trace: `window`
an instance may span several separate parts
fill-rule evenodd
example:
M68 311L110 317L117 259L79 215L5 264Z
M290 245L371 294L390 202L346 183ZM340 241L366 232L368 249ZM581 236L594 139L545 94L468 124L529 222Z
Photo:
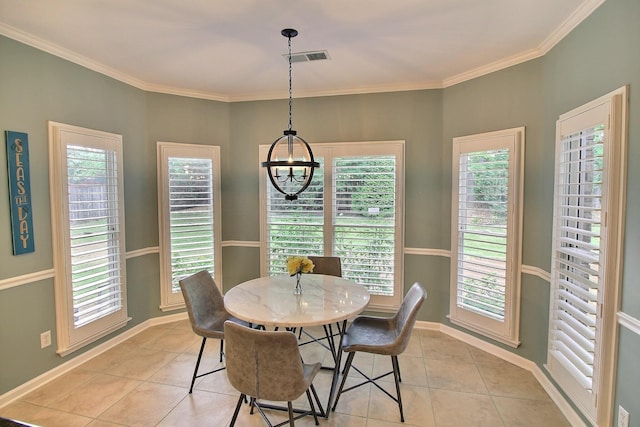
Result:
M624 88L560 116L557 123L552 262L551 276L550 321L547 367L555 380L587 417L596 425L611 425L612 375L615 360L615 315L618 309L619 284L621 279L622 233L625 188L624 183L625 122L626 89Z
M314 157L322 166L315 171L311 186L294 201L286 201L282 195L274 190L263 170L261 175L262 221L262 257L263 275L286 274L286 258L291 255L311 255L340 256L342 263L343 276L367 287L372 296L370 307L382 309L398 308L403 296L403 173L404 142L386 142L313 144ZM260 150L260 158L265 158L269 147L263 146Z
M161 287L161 310L183 307L184 303L179 285L179 280L202 270L208 270L214 278L218 287L222 286L221 267L221 245L220 210L219 147L200 145L158 142L157 146L158 164L160 253Z
M450 318L452 322L501 342L515 347L519 346L519 314L522 199L524 127L476 135L454 138L453 156L452 239Z
M128 320L127 314L125 268L125 241L122 170L122 136L86 129L49 121L50 167L50 189L53 238L57 244L54 259L58 354L65 355L125 325Z

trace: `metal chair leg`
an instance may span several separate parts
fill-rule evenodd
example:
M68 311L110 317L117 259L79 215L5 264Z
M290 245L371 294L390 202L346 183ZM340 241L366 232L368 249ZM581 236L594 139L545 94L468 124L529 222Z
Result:
M220 341L220 360L218 361L222 362L223 360L223 349L224 341L222 338Z
M232 419L230 425L230 427L234 427L241 406L244 400L246 400L246 396L245 394L241 394L238 400Z
M349 371L354 357L356 352L350 352L348 355L343 372L343 377L334 402L331 410L335 412L335 409L340 397L344 387L347 377Z
M319 425L319 423L316 412L315 407L313 403L310 391L307 388L306 393L310 406L311 412L314 418L315 424L315 425Z
M398 361L397 356L391 356L394 374L395 383L397 395L397 402L399 407L401 422L404 422L403 408L402 404L400 388L399 381L400 383L400 378L399 365Z
M288 408L289 422L290 426L294 426L293 410L292 403L293 402L289 401L287 403Z
M194 371L189 391L190 395L192 392L195 381L198 376L197 375L198 370L206 343L206 337L203 337L200 350L199 353Z

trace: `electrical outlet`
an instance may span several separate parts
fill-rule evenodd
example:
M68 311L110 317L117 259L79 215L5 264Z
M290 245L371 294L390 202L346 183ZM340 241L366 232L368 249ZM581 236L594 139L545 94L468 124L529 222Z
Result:
M40 340L41 348L43 348L47 347L51 345L51 331L49 330L40 334Z
M618 427L629 427L629 412L626 410L621 406L619 406L618 413Z

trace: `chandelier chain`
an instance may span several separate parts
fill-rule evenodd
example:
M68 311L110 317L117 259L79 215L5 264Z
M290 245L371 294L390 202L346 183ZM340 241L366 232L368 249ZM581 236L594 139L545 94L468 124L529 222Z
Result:
M289 115L288 120L289 118L288 129L291 130L292 128L292 68L291 45L291 35L288 38L288 50L289 54L288 55L289 77Z

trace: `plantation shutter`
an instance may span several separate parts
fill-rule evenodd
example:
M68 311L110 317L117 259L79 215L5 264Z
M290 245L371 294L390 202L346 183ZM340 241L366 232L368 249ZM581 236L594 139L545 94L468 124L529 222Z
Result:
M192 158L168 157L169 175L168 179L169 201L169 223L171 266L171 280L172 292L180 293L179 280L205 269L215 276L214 265L214 220L213 187L213 167L211 159L203 158Z
M591 390L592 385L597 319L596 313L600 280L600 246L602 179L604 126L596 126L563 137L556 192L556 217L557 237L553 254L553 278L557 286L557 297L552 315L554 320L551 336L551 347L557 358L575 377L584 389Z
M157 142L158 198L160 248L160 273L161 309L167 310L184 306L184 301L179 285L180 280L205 269L211 274L218 287L222 288L221 259L221 237L220 168L220 148L216 146L195 144L164 142Z
M507 262L507 211L509 168L509 148L464 153L459 156L460 168L459 172L458 199L457 294L456 303L458 307L501 322L504 322Z
M262 168L261 183L261 273L265 275L286 274L286 258L293 255L322 256L336 256L341 258L343 277L365 286L371 294L369 308L398 309L403 297L403 243L404 145L404 141L376 141L372 142L316 144L312 146L314 157L320 164L320 168L315 170L311 185L294 201L287 201L282 194L276 191ZM266 157L269 147L264 145L260 149L260 158Z
M364 285L372 295L394 296L396 217L396 156L379 156L337 157L333 158L333 220L334 224L333 255L341 257L343 276Z
M521 255L524 128L509 129L454 138L452 173L452 214L450 319L454 323L513 347L519 346L520 271Z
M556 139L550 303L547 369L556 383L589 421L592 425L611 425L615 398L613 373L617 357L618 318L622 277L622 261L624 257L624 222L626 183L626 127L628 102L627 87L623 87L559 116L556 126Z
M556 171L554 195L554 224L551 275L551 299L548 356L548 367L553 377L583 411L591 417L595 417L599 380L599 367L601 351L602 323L601 309L607 274L606 256L607 234L604 219L607 179L610 175L606 168L607 154L610 148L607 144L610 104L606 102L558 121L558 137L556 153Z
M72 287L73 325L78 328L120 310L123 303L123 255L120 249L121 231L124 225L119 220L119 181L117 171L116 154L114 150L68 145L66 149L67 168L68 212L70 244L70 264Z
M56 245L53 255L57 348L57 354L64 356L126 325L129 320L127 313L126 265L123 170L122 159L122 136L50 121L48 125L49 135L49 181L52 227L52 240Z
M315 160L321 164L320 168L315 169L312 181L307 189L299 195L297 200L291 201L285 200L284 195L276 190L269 180L265 180L267 199L267 237L268 259L268 275L286 274L286 261L289 256L295 256L322 255L324 244L324 198L323 187L324 175L323 158L315 156Z

